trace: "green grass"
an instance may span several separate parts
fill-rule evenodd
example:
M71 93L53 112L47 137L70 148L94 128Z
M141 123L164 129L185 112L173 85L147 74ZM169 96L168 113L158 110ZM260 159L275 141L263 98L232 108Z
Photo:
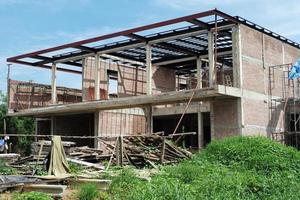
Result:
M93 200L97 199L100 195L100 193L99 188L97 184L89 183L84 184L80 185L77 194L77 198L80 200Z
M16 200L53 200L53 198L48 195L44 193L38 192L25 192L27 193L23 193L21 194L17 193L13 194L13 198L11 199Z
M191 160L187 160L175 166L167 166L162 168L162 172L152 177L151 181L145 181L137 178L131 170L125 170L118 176L113 179L109 192L111 199L129 199L133 200L148 199L162 200L170 199L181 200L212 199L296 199L300 199L300 154L297 150L282 145L263 137L244 137L236 136L217 141L213 141L207 148L200 153L195 155Z

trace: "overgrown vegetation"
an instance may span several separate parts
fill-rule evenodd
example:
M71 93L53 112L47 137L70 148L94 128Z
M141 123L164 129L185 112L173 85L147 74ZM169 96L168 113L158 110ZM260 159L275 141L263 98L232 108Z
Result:
M75 176L80 174L84 169L85 168L80 165L70 162L68 163L69 165L70 172L72 175L76 175Z
M78 188L77 198L80 200L94 200L99 197L100 197L100 194L98 185L91 183L88 183L80 185L79 190Z
M15 193L13 196L13 200L55 200L52 197L44 193L38 192L25 192L27 193L18 194L20 193Z
M10 134L33 134L34 132L34 119L29 117L6 117L7 111L7 98L0 90L0 133L3 133L4 127L4 118L6 118L7 128L7 133ZM11 138L10 142L12 142L15 148L14 149L15 152L19 152L23 154L28 155L31 153L31 146L30 146L33 140L33 138L27 137L13 137L15 138Z
M14 168L6 166L4 161L1 159L0 160L0 175L11 175L16 174L16 170Z
M296 150L292 148L284 146L266 138L258 137L243 137L237 136L218 141L214 141L204 150L199 154L195 155L191 160L184 161L180 164L176 166L163 167L162 172L152 177L151 181L145 181L137 178L132 171L126 170L113 180L109 193L112 199L128 199L132 200L139 199L178 199L176 200L210 199L300 199L300 153Z

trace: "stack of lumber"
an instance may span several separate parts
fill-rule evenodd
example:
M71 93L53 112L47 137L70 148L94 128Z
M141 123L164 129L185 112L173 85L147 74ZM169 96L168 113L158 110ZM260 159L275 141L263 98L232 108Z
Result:
M132 164L136 167L141 168L149 165L153 167L157 164L166 164L179 162L180 160L189 158L192 154L190 152L179 147L175 145L164 137L155 135L148 136L128 137L119 137L114 144L109 144L105 141L101 141L105 146L106 149L111 152L111 162L120 165Z
M167 164L176 163L183 159L190 158L192 154L188 151L179 147L165 137L157 135L142 135L140 136L118 136L114 141L108 140L98 139L100 143L100 149L91 148L87 146L75 147L71 147L74 143L67 143L63 146L68 146L68 152L67 159L68 161L85 167L90 169L94 169L100 171L105 169L102 163L108 163L107 170L112 165L117 165L121 166L126 165L132 165L138 168L142 168L147 166L156 167L157 164ZM16 168L24 168L29 167L29 170L38 166L43 167L43 162L49 152L45 151L45 147L47 148L49 144L46 141L41 149L40 145L40 155L32 155L27 157L23 157L9 164Z

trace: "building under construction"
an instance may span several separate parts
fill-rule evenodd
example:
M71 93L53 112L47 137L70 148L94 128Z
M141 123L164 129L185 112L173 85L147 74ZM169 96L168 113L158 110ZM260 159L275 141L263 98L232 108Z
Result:
M197 134L185 135L182 139L186 147L201 148L214 139L221 138L232 135L262 135L275 138L294 146L298 147L300 141L297 136L300 130L299 115L299 81L288 81L287 76L291 65L300 55L300 45L286 38L241 17L233 17L216 9L203 12L83 40L8 58L7 62L43 68L50 71L51 85L13 80L8 81L9 116L32 116L36 118L36 135L54 135L87 136L75 142L93 147L100 147L97 137L112 137L124 135L152 134L163 131L165 135L180 133L196 132ZM82 90L56 86L57 70L82 76Z

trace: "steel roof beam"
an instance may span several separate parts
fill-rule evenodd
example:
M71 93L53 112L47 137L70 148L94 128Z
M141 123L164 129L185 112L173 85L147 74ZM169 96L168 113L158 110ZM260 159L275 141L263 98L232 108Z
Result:
M197 19L190 19L192 20L188 20L186 21L195 25L197 25L204 28L209 29L210 29L210 25L204 22Z

